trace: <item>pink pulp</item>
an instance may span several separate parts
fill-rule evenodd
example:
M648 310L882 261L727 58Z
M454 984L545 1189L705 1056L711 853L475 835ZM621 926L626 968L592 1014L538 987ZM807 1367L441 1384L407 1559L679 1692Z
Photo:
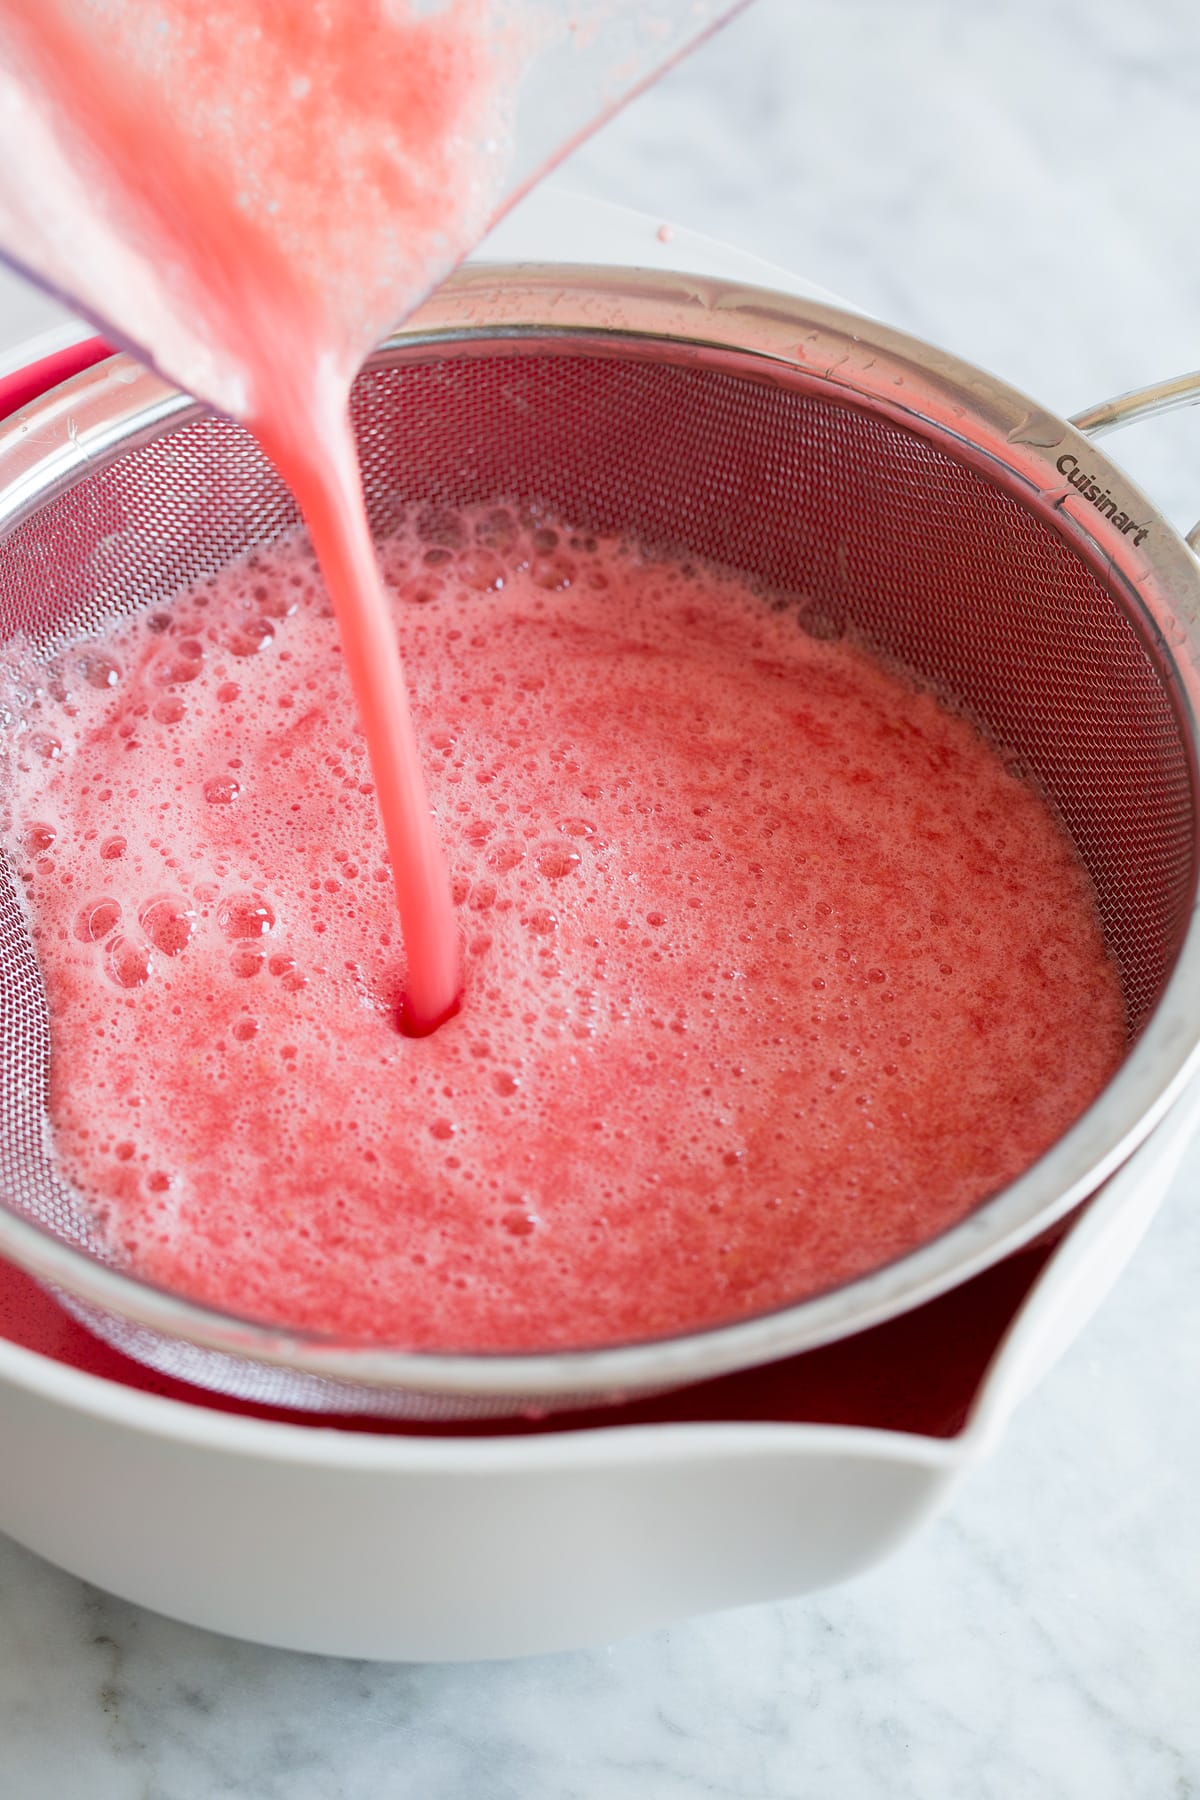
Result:
M1085 873L1049 810L966 721L850 644L819 642L732 578L645 556L503 506L457 514L426 508L381 549L390 594L385 625L410 670L468 966L464 1010L419 1045L393 1029L411 950L397 939L371 769L335 619L307 549L298 541L255 558L30 676L14 747L13 854L24 880L53 1023L50 1113L62 1170L98 1210L111 1248L144 1276L223 1310L315 1331L427 1349L515 1350L609 1343L693 1329L778 1307L862 1273L952 1225L1041 1154L1092 1100L1123 1055L1124 1009Z

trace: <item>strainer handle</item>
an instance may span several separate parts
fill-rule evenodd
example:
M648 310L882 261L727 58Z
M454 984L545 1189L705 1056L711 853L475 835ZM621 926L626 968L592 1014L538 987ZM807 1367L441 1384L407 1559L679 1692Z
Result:
M1200 403L1200 371L1193 371L1116 397L1086 409L1070 419L1071 426L1090 437L1098 437L1149 417ZM1200 556L1200 520L1186 535L1186 543Z

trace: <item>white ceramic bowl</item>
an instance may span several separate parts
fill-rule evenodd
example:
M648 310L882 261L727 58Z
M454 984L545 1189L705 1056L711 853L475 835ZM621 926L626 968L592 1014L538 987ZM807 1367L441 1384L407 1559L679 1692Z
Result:
M371 1658L452 1659L510 1656L602 1642L698 1612L801 1593L846 1579L888 1555L942 1505L967 1471L996 1445L1015 1406L1078 1332L1124 1266L1175 1173L1200 1109L1200 1090L1192 1088L1086 1210L1049 1261L996 1351L963 1430L948 1438L850 1426L738 1422L607 1424L535 1435L470 1437L375 1434L243 1416L139 1391L0 1339L0 1397L5 1452L0 1467L0 1528L57 1564L123 1597L200 1626L293 1649Z
M1185 1151L1200 1103L1193 1081L1068 1230L996 1346L962 1428L948 1437L858 1424L772 1423L731 1416L629 1423L613 1419L535 1434L429 1435L399 1429L369 1432L225 1411L217 1402L145 1392L140 1384L0 1337L0 1528L52 1561L124 1597L198 1625L285 1647L382 1658L466 1658L543 1651L608 1639L702 1610L791 1595L843 1579L887 1555L942 1503L968 1468L995 1445L1013 1408L1083 1325L1132 1252ZM537 219L514 220L494 248L496 257L522 256L548 224L563 257L578 254L581 233L589 260L659 261L811 293L807 285L684 234L661 246L655 222L548 196Z

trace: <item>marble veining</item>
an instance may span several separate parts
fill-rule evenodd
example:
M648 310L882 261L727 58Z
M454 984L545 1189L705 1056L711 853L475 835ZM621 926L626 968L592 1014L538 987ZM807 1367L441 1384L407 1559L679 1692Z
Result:
M402 1667L306 1658L215 1638L112 1600L0 1539L0 1794L7 1800L621 1800L1182 1800L1200 1795L1200 1441L1200 1342L1193 1297L1200 1287L1200 1150L1194 1149L1143 1249L1090 1329L1020 1412L1002 1448L922 1536L888 1564L838 1592L699 1620L607 1648L518 1663ZM1200 333L1200 246L1190 202L1200 96L1200 23L1192 0L1092 0L1086 10L1013 0L988 8L929 0L759 0L748 14L574 156L566 184L739 243L985 365L1060 411L1194 365ZM1200 514L1196 424L1187 414L1106 445L1180 523ZM36 298L0 285L0 336L13 338L47 315Z

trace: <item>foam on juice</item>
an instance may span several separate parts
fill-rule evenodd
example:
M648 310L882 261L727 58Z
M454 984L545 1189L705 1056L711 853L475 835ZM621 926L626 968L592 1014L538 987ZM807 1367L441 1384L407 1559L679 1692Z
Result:
M393 1030L405 966L370 768L330 604L304 542L283 545L23 677L9 848L24 881L53 1024L50 1111L62 1169L98 1209L113 1250L148 1277L230 1311L345 1335L429 1348L518 1349L605 1343L687 1329L779 1306L884 1262L952 1224L1046 1149L1097 1093L1124 1052L1124 1008L1083 869L1048 809L964 720L848 643L817 642L745 585L500 506L459 513L424 507L382 549L389 623L410 672L467 963L467 1006L420 1044Z

